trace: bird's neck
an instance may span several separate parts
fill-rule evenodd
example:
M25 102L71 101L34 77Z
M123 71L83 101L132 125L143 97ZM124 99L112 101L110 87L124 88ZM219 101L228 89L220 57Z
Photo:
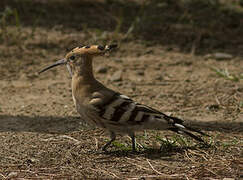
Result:
M75 67L74 70L74 77L79 79L83 82L89 82L94 80L93 69L92 62L92 58L90 57L83 57L83 59L81 59Z
M82 100L82 96L90 95L89 94L93 86L95 86L97 83L96 79L95 79L93 74L92 59L82 59L82 60L78 62L74 68L72 79L72 92L74 97L80 100Z

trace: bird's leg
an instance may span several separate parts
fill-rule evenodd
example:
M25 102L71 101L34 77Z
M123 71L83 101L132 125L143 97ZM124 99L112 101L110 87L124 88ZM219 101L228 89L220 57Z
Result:
M111 140L107 143L106 143L102 149L104 151L106 151L107 147L109 147L111 144L116 138L116 134L114 132L110 132L110 136Z
M132 133L129 135L132 141L132 151L135 152L136 150L136 140L135 135L136 134Z

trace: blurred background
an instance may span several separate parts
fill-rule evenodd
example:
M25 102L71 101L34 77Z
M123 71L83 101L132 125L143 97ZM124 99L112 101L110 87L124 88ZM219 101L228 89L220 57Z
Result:
M78 45L83 44L119 42L122 45L130 42L142 44L146 47L153 46L159 46L169 51L174 51L196 55L209 55L211 53L218 53L216 58L223 59L231 58L231 56L243 56L243 0L180 0L176 1L164 0L71 0L67 1L63 0L1 0L0 5L0 55L1 59L0 64L4 67L5 62L2 58L8 58L8 66L11 70L11 64L17 63L12 58L25 58L25 62L18 64L18 70L22 69L24 65L30 63L30 58L36 57L36 58L59 54L65 49L70 49Z
M243 25L242 13L243 13L243 0L180 0L176 1L164 0L85 0L71 0L67 1L63 0L1 0L0 7L1 14L0 18L1 36L1 44L8 46L12 46L18 44L32 49L33 45L29 41L36 39L43 34L47 36L54 32L72 35L79 34L79 39L72 36L65 40L65 44L58 44L58 46L66 47L82 41L91 43L99 41L103 42L112 41L129 41L140 40L149 45L159 44L172 49L199 54L211 52L215 50L222 50L242 55L243 47L242 43ZM51 48L55 49L57 45L46 42L43 48ZM65 39L59 36L59 39Z

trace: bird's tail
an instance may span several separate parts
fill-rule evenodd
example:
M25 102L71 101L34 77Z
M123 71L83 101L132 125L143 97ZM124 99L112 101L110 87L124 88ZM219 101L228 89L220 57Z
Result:
M180 119L175 117L169 116L167 116L166 119L168 118L171 122L171 120L173 121L172 126L172 127L168 129L172 131L173 131L179 134L183 134L187 135L196 140L200 142L206 143L205 142L200 136L199 136L192 133L197 133L204 136L210 136L205 133L197 129L184 125L183 124L183 120Z

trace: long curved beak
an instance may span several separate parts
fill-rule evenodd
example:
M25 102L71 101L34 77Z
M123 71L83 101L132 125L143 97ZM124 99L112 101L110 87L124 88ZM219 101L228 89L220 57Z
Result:
M48 70L54 67L61 65L63 65L67 63L66 59L65 58L60 60L59 60L53 64L45 68L40 71L39 70L39 74Z

